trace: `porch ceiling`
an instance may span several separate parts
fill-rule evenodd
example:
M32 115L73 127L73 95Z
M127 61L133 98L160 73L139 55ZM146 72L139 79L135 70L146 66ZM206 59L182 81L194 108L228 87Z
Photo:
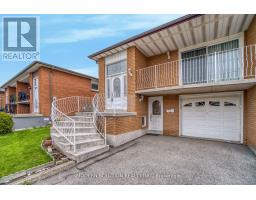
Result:
M183 20L178 23L174 23L166 24L166 27L163 28L164 25L148 31L143 34L134 37L101 51L94 54L89 57L97 61L99 58L107 56L117 52L122 51L132 46L135 46L148 57L164 53L170 51L205 42L242 32L246 30L250 24L255 14L227 14L209 14L205 15L188 16Z

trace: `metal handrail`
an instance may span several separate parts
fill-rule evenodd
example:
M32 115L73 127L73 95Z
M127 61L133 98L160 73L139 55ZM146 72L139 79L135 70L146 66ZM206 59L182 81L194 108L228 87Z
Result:
M63 101L67 99L65 98L61 98L63 99L55 100L52 103L52 109L51 116L52 124L56 131L66 139L73 147L74 152L76 152L76 137L75 130L76 124L75 120L70 117L66 114L60 111L57 107L58 100L59 101ZM63 128L63 126L61 126L61 123L62 123L62 125L64 120L66 124L68 122L71 124L67 127ZM71 138L73 138L73 142L72 140ZM63 121L61 122L59 121Z
M53 126L59 134L63 136L73 147L73 150L76 151L76 121L70 117L68 116L70 115L77 112L84 111L92 111L92 97L70 96L72 97L67 97L52 101L52 109L51 118Z
M103 109L98 107L100 107L100 100L102 97L101 95L97 94L96 93L92 100L93 108L93 122L95 127L100 135L104 138L104 142L105 144L107 143L106 138L106 117L102 114ZM101 109L102 111L100 111Z
M256 78L256 44L250 45L241 47L228 50L220 51L203 55L187 58L180 59L142 68L136 70L136 86L137 90L154 88L176 86L187 84L212 83L223 81L236 80L240 80Z

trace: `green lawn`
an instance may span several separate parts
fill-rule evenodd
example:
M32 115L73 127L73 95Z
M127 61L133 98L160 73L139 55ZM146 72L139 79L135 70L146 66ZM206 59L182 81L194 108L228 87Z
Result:
M6 135L0 136L0 177L8 175L16 172L22 170L37 166L41 164L46 163L52 160L51 157L46 154L41 148L41 144L42 140L50 136L50 127L45 127L43 128L38 128L27 130L21 131L17 131Z

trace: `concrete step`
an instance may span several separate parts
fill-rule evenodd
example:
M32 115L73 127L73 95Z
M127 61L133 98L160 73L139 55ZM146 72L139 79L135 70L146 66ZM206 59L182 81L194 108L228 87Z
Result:
M74 114L77 116L81 116L88 117L92 117L93 116L93 112L78 112Z
M70 116L73 120L74 118L74 120L80 122L78 121L87 122L93 122L93 117L91 116Z
M93 121L76 121L75 124L77 127L94 127L94 125ZM70 126L74 124L72 122L62 121L58 121L61 123L65 126Z
M97 145L99 146L95 146L87 148L84 150L80 150L75 152L71 151L67 151L66 153L69 158L78 162L81 162L94 157L108 151L109 150L109 146L107 145Z
M78 151L84 149L95 146L102 145L103 145L105 141L103 140L105 139L86 139L88 140L84 140L76 141L76 148ZM68 151L72 151L73 149L73 145L72 145L66 141L64 142L58 142L58 144L64 149L62 150Z
M97 132L96 128L93 126L88 127L76 126L75 128L75 132L84 133L93 133ZM70 126L62 126L57 128L61 131L63 130L63 131L68 128L70 128Z
M98 133L76 133L76 141L84 140L93 139L101 139L101 135ZM53 131L52 133L51 131L51 136L55 142L66 142L66 138L58 133L56 132L58 131Z

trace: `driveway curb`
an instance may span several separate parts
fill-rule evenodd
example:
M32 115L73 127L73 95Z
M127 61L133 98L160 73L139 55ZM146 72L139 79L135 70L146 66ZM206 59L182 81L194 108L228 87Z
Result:
M47 169L36 174L31 175L19 180L15 181L9 184L16 185L29 184L33 184L35 182L49 177L58 174L60 172L64 171L73 167L76 165L75 161L68 161L68 162L61 164L51 168Z

